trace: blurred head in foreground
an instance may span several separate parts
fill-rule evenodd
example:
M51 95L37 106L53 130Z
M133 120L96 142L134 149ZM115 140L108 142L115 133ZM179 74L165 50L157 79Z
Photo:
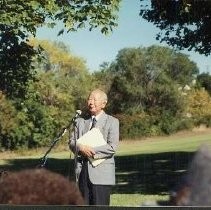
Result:
M187 176L185 177L184 181L180 186L173 199L174 200L173 205L182 206L211 206L211 147L207 145L202 145L196 153L189 167Z
M84 205L83 199L78 188L77 187L74 182L71 182L67 179L61 175L44 169L26 169L28 170L23 170L19 172L11 172L4 176L0 180L0 204L5 204L28 205Z

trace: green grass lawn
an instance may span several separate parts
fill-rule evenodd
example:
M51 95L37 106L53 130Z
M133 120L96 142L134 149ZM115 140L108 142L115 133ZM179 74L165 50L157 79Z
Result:
M148 138L150 139L131 141L121 141L119 149L116 156L116 178L117 184L113 188L111 199L111 206L139 206L144 202L161 200L166 201L169 197L169 192L179 181L182 175L184 175L195 152L201 144L205 143L211 145L211 130L203 132L182 133L166 137ZM42 158L45 153L45 150L39 150L35 151L23 151L16 153L1 153L0 170L19 170L25 168L33 168L40 164ZM51 152L48 156L46 167L50 170L60 173L68 177L73 178L72 174L74 169L72 157L70 159L70 153L67 147L63 147L62 152L57 149L60 145L58 144Z
M151 138L140 141L132 141L121 142L120 145L119 151L116 153L120 156L138 154L158 153L163 152L187 151L191 152L196 151L199 146L204 143L209 144L211 144L211 130L208 132L195 133L178 134L170 136Z
M199 148L201 144L206 144L211 145L211 132L187 133L182 133L166 137L150 138L146 140L138 141L131 141L121 142L119 150L117 154L117 184L115 192L112 196L111 204L115 206L121 205L126 206L139 206L148 201L152 203L155 201L167 201L169 198L169 193L179 182L182 175L184 175L193 156L195 151Z

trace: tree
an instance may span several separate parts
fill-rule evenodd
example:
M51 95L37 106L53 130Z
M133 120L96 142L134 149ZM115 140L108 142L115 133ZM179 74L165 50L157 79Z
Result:
M97 75L99 79L99 76L103 76L103 78L111 78L112 82L108 84L109 89L108 94L111 100L108 105L108 111L113 114L117 115L120 120L121 126L121 134L126 138L132 138L144 136L165 134L169 134L181 129L188 127L187 119L184 117L186 105L184 98L180 89L188 85L191 86L193 80L197 75L198 69L195 63L189 60L187 55L175 52L169 48L156 46L152 46L147 48L125 48L119 51L114 62L112 62L110 66L103 69L102 73Z
M183 49L194 50L199 53L206 55L210 55L211 51L211 1L205 0L165 0L159 1L155 0L151 0L151 6L149 1L145 1L141 0L141 6L140 15L145 19L150 22L151 22L161 30L157 35L157 39L179 49Z
M6 32L0 32L0 84L0 88L8 97L13 98L17 97L22 98L25 96L27 87L30 80L34 78L35 72L33 68L32 63L33 58L36 54L36 51L30 46L26 43L22 41L12 33Z
M7 149L30 148L48 145L53 138L66 127L71 124L71 121L76 109L82 109L83 105L82 101L86 99L87 93L91 88L91 84L92 76L90 75L83 59L73 55L63 43L33 40L29 44L35 49L38 45L42 47L42 55L45 62L43 65L43 60L33 60L34 65L37 72L34 81L30 81L24 98L15 98L12 100L7 97L0 91L0 115L1 119L5 119L0 123L0 147Z
M35 37L37 28L43 26L54 27L57 22L63 22L63 27L57 34L62 34L65 30L68 32L77 30L80 28L87 27L91 30L95 28L100 28L101 32L106 34L117 25L116 21L117 17L115 13L118 9L120 0L61 0L35 0L31 1L19 0L3 0L0 4L0 74L1 80L0 85L0 89L12 98L17 97L23 97L28 86L28 82L34 78L34 74L32 62L34 56L40 53L29 45L27 41L28 41L29 36L34 35Z
M204 124L208 126L211 126L211 98L207 91L203 89L199 89L190 91L187 97L187 112L193 120L196 125Z
M105 62L100 65L100 70L93 73L92 76L93 74L93 80L95 81L93 81L95 85L94 86L104 90L106 92L108 92L110 89L113 82L114 77L115 77L113 72L111 71L110 64L107 62Z
M27 97L22 108L27 110L28 117L34 126L30 144L35 145L46 143L46 139L48 139L57 133L71 121L71 119L75 113L75 110L84 108L82 102L86 97L91 85L90 80L91 77L86 67L85 62L82 58L73 55L63 43L59 42L52 42L45 40L31 40L29 43L35 47L39 46L43 49L43 53L45 64L36 62L37 73L36 80L30 86ZM40 137L43 136L43 139Z
M92 76L90 75L86 66L85 60L72 54L68 48L64 43L60 42L50 42L46 40L38 40L34 39L29 42L35 47L35 48L39 46L43 49L42 54L44 59L40 63L39 60L36 64L36 68L40 69L42 75L40 79L42 85L38 85L37 88L42 91L43 100L47 104L51 103L55 104L55 98L54 93L60 93L66 95L73 104L73 109L82 109L82 102L86 97L88 93L92 86ZM46 81L50 81L50 89L45 87ZM66 109L70 111L67 106ZM65 102L60 104L66 104ZM42 90L39 88L42 87Z
M74 31L85 26L89 25L90 30L99 26L103 34L111 30L116 24L116 17L115 13L118 9L120 0L70 0L35 0L31 1L19 0L2 0L0 7L1 14L0 19L1 26L8 30L1 31L6 32L12 31L18 36L23 39L30 33L35 35L37 27L45 25L52 27L56 24L55 21L62 21L65 28L69 31Z
M202 73L197 76L197 81L201 87L203 87L211 96L211 75L208 73Z
M165 110L170 110L174 109L176 114L176 110L178 107L176 94L178 94L177 88L189 85L196 76L198 72L198 69L195 63L189 60L187 55L176 52L168 48L155 46L152 46L147 48L127 48L120 50L115 61L111 64L109 73L112 72L114 76L110 91L110 98L112 98L112 103L110 107L115 113L145 111L157 108Z

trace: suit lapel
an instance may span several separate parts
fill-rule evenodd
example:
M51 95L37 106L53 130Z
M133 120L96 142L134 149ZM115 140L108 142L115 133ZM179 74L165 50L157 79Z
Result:
M95 127L99 128L101 131L102 132L103 132L103 128L106 123L107 118L107 114L106 113L102 113L102 114L99 119L98 119ZM89 131L92 120L92 118L90 117L84 120L84 133L85 133Z
M84 123L84 133L88 132L89 131L91 122L92 122L91 117L87 119L86 119Z
M107 114L105 113L103 113L98 120L96 126L98 128L102 131L107 119Z

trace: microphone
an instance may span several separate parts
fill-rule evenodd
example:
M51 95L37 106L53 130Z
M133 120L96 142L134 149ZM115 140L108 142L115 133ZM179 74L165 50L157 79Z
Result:
M79 117L82 113L82 111L80 110L76 110L76 116Z
M76 110L76 113L72 120L74 123L75 121L82 113L82 111L80 110Z

